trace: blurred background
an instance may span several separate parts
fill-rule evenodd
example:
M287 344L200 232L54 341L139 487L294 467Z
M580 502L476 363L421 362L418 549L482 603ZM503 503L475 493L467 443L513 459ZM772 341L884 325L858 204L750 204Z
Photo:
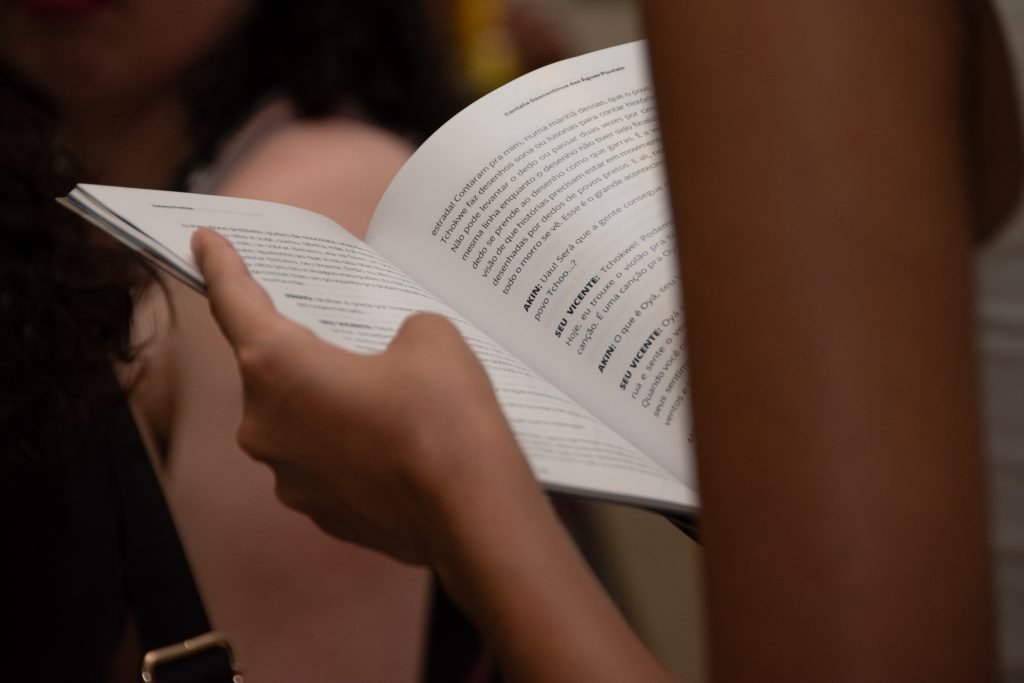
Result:
M454 32L455 57L468 86L475 95L479 96L521 74L560 59L641 38L642 33L633 3L627 0L462 0L435 0L442 14L451 13L445 22Z

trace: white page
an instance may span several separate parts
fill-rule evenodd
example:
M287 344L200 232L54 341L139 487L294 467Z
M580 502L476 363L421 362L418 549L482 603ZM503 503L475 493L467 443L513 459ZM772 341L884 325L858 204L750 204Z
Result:
M204 292L203 282L193 263L185 262L169 249L151 237L137 230L103 205L98 203L75 189L69 197L57 198L57 202L102 229L117 241L149 258L153 264L198 291ZM75 201L70 196L76 196Z
M690 441L687 364L683 352L683 322L673 234L644 43L632 43L550 65L499 89L458 114L423 145L390 185L372 220L368 242L583 405L693 489L696 485Z
M538 478L552 489L593 494L685 511L697 506L693 493L635 448L546 381L360 241L323 216L297 208L271 203L233 198L89 185L72 194L72 200L122 229L145 226L137 240L157 244L192 277L202 279L194 265L188 240L199 226L212 227L229 238L281 312L313 330L322 338L354 351L370 353L382 350L411 311L434 311L451 318L486 367L503 408Z

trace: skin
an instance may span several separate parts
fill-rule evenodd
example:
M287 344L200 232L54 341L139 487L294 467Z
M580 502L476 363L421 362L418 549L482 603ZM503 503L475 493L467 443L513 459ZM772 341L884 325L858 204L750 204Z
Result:
M268 472L242 455L233 436L240 414L240 383L230 349L211 318L205 301L175 281L162 280L136 308L134 337L142 345L137 364L118 369L164 485L165 493L213 624L231 636L249 677L267 680L334 680L333 671L345 670L357 680L412 680L417 676L426 603L427 575L373 552L329 540L306 519L278 505ZM66 141L97 182L148 187L164 187L190 150L184 104L175 90L178 76L208 52L249 9L245 0L200 0L174 3L124 0L75 16L38 16L11 2L0 6L0 54L57 103ZM372 126L348 120L294 121L260 142L232 168L217 192L290 203L328 215L361 236L383 190L410 152L407 144ZM138 661L127 638L119 661ZM137 664L128 665L125 680L137 678Z
M835 5L808 2L683 4L648 2L655 80L672 84L659 97L679 239L690 348L703 508L712 672L723 680L987 680L993 676L994 654L986 503L977 411L970 258L972 238L1012 203L1018 172L992 187L986 168L1019 169L1014 119L991 45L1000 45L988 7L950 2L883 3L863 0ZM670 36L669 26L686 26L687 40ZM1004 154L978 140L1002 138Z
M409 318L384 354L366 357L331 346L277 314L265 292L252 280L226 240L207 230L200 230L193 243L198 264L208 284L211 308L236 352L244 387L244 410L238 437L242 447L274 471L278 497L287 505L307 514L328 534L386 552L405 561L431 564L455 600L472 615L502 662L504 673L512 681L668 681L668 676L623 621L578 554L530 472L503 417L485 373L455 329L441 317L423 314Z
M210 315L206 300L185 286L169 278L138 311L147 341L141 363L146 370L131 397L145 424L156 426L166 460L162 469L164 489L212 619L237 642L249 677L258 673L270 680L334 680L330 672L343 670L362 680L415 680L419 668L428 586L427 574L357 546L332 542L301 516L281 507L274 498L274 482L267 470L242 455L234 437L241 412L239 375L230 349ZM266 141L228 177L220 193L289 203L322 213L364 232L374 205L408 152L406 144L361 123L329 121L295 124ZM342 179L344 191L328 186L326 179Z
M651 0L645 5L683 268L702 496L712 674L714 680L891 680L980 681L995 677L986 511L976 400L970 260L972 240L1003 216L1019 184L1020 159L1005 69L988 5L951 2L745 3L685 3ZM237 352L246 393L241 442L276 472L281 499L309 515L327 532L435 566L518 680L657 680L663 676L590 580L522 467L522 459L476 366L450 328L435 319L412 318L383 357L357 357L327 346L278 317L224 240L200 231L193 246L209 285L211 305ZM344 419L350 431L364 424L367 447L387 459L347 450L333 426ZM274 405L269 385L288 383L288 406ZM356 477L371 481L380 495L362 499Z
M53 101L61 113L63 133L70 148L101 182L133 181L136 186L159 187L167 184L171 171L187 157L190 147L185 130L185 109L175 89L182 72L211 50L244 15L249 6L248 0L224 0L165 3L148 0L99 0L92 9L80 12L34 12L26 1L0 4L0 56Z

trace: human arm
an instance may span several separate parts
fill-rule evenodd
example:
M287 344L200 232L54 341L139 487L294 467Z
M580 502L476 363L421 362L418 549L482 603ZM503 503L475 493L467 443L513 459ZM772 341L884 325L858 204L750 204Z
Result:
M166 495L213 625L231 635L249 677L270 680L337 680L338 670L357 680L415 681L420 668L427 611L429 576L421 569L406 566L368 550L328 539L303 517L281 506L275 498L271 473L243 455L234 439L241 412L241 384L232 352L212 318L205 298L168 278L165 295L155 287L151 306L170 306L168 310L140 309L136 321L143 324L149 315L162 316L142 347L153 373L137 382L133 398L154 388L171 390L173 408L160 469ZM277 199L332 214L355 231L364 230L372 208L409 150L399 139L365 125L325 121L313 125L298 121L250 150L216 189L236 195ZM159 417L163 403L150 413ZM331 186L331 173L341 184Z
M244 410L239 435L240 444L275 472L278 496L287 504L307 514L331 535L371 546L407 561L430 563L456 601L476 621L512 680L546 681L665 680L668 676L633 634L585 566L536 483L502 415L486 375L453 327L438 317L422 315L409 319L384 354L369 356L350 353L320 341L309 332L282 318L223 239L201 230L194 241L197 261L207 281L212 309L237 354L244 385Z
M703 511L712 675L723 680L987 680L994 666L987 537L971 328L970 247L974 220L964 116L969 21L955 2L695 3L649 0L645 6L682 267Z

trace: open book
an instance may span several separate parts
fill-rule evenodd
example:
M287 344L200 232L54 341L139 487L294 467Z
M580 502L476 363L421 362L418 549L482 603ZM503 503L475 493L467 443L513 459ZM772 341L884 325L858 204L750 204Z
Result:
M697 510L689 420L688 381L676 255L644 43L633 43L566 60L521 77L466 108L426 141L399 172L377 207L364 244L323 216L290 206L234 198L81 184L62 202L202 292L203 283L190 254L190 234L201 225L211 227L229 238L281 312L333 343L362 353L382 350L411 311L436 311L453 320L488 371L506 415L538 479L551 490L614 500L687 517Z

